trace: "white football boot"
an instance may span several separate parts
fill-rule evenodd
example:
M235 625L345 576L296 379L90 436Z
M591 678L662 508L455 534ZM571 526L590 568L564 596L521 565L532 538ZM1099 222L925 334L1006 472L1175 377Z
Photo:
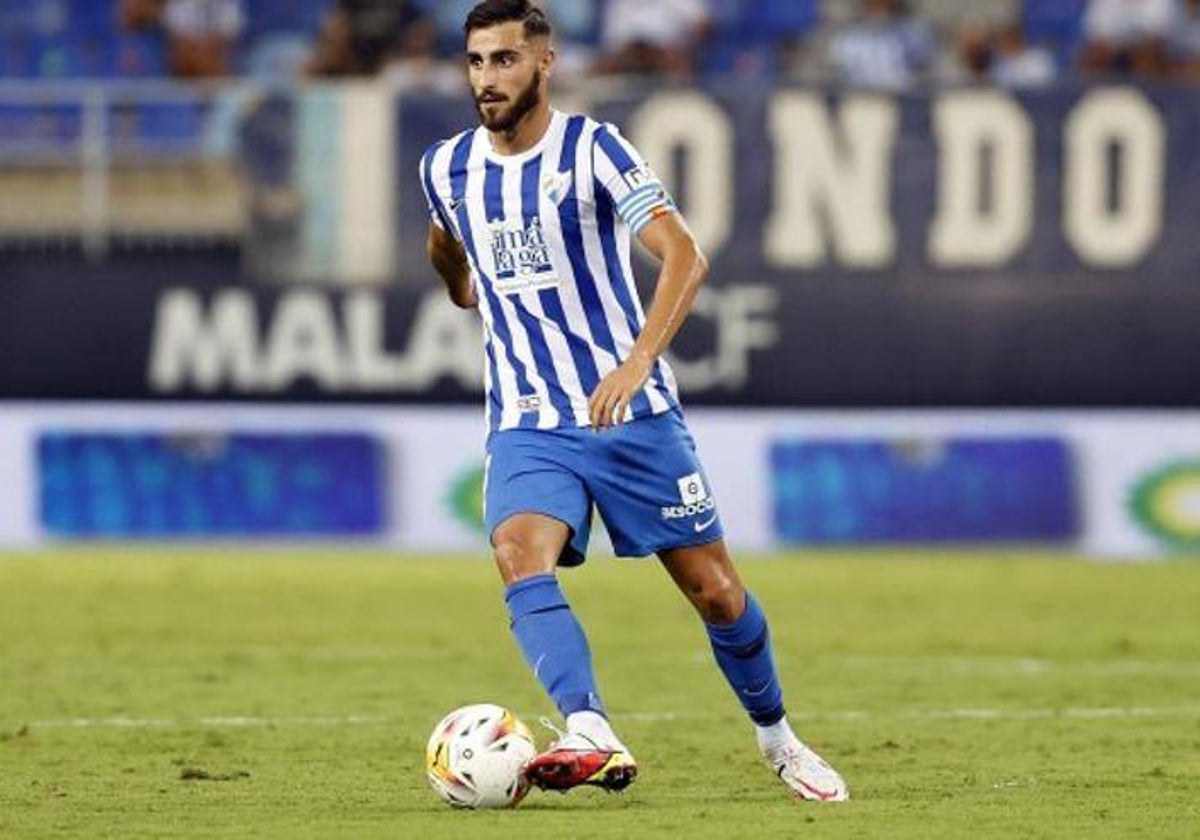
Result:
M834 802L849 800L849 790L842 776L814 751L792 736L781 744L762 750L765 761L796 797L809 801Z

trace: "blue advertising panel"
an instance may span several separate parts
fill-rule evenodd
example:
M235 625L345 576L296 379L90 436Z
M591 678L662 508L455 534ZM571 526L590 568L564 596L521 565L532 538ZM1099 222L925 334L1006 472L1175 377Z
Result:
M176 434L128 432L48 431L38 437L37 448L41 525L48 534L59 538L368 537L379 535L386 525L386 479L382 443L362 434Z
M941 441L827 440L778 440L770 448L774 533L783 542L802 544L1019 541L1024 542L1064 542L1077 538L1080 532L1075 500L1075 482L1069 450L1063 441L1051 438L983 439L958 438Z

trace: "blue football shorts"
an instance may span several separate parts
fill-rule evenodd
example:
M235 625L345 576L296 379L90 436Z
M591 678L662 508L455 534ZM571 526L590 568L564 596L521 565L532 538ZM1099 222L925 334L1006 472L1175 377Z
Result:
M515 513L538 513L564 522L571 530L571 538L560 559L560 565L579 565L585 560L594 508L599 512L618 556L643 557L664 549L703 544L724 536L709 484L697 456L694 441L677 408L655 416L633 420L599 433L590 428L566 428L550 430L514 429L493 433L488 439L484 489L485 521L488 535Z

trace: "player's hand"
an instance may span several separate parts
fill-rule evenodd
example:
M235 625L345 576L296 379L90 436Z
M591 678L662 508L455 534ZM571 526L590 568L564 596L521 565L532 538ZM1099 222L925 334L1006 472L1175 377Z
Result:
M643 388L651 373L651 363L639 357L632 356L603 378L589 399L589 414L592 427L598 432L623 421L627 409L634 396Z

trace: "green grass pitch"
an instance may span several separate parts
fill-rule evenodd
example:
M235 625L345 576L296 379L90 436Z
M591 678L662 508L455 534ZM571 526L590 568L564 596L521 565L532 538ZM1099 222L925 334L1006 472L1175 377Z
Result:
M0 556L0 837L611 837L1000 838L1195 837L1200 831L1200 563L1092 564L1064 557L895 553L794 555L744 559L741 570L770 616L788 703L797 729L845 774L855 798L842 806L793 802L757 757L750 728L711 661L700 625L656 563L598 559L562 578L592 641L600 683L618 729L638 756L643 775L624 795L534 793L514 812L456 812L436 801L423 776L423 748L429 729L444 713L463 703L490 701L512 706L532 725L550 710L509 637L497 578L485 560L395 557L375 553L219 551L166 548Z

